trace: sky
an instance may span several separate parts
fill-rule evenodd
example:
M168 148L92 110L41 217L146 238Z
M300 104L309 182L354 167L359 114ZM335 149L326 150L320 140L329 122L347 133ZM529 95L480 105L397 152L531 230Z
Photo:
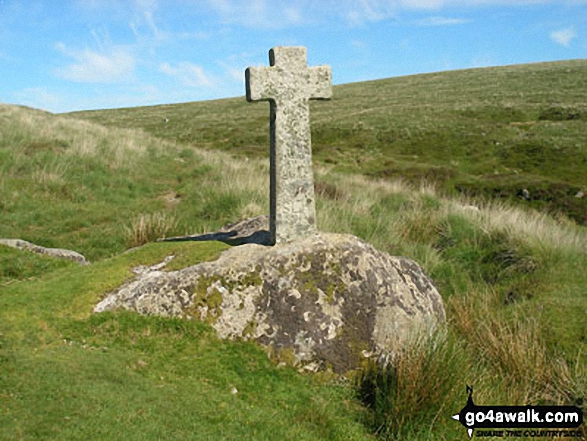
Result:
M268 50L275 46L307 46L309 65L331 65L334 85L339 84L437 71L560 60L587 58L587 0L0 0L0 103L24 105L57 113L78 110L129 107L237 97L245 95L244 72L248 66L268 66Z

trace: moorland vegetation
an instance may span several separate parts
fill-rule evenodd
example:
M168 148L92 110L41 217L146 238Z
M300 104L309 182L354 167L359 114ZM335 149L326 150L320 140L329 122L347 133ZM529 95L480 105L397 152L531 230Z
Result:
M93 305L131 276L131 267L158 263L171 252L176 255L168 269L176 269L216 257L227 245L216 243L151 243L159 237L213 231L224 224L268 212L267 107L239 99L59 115L0 104L0 237L24 239L43 246L73 249L94 263L86 267L0 246L0 439L354 439L451 440L465 437L464 428L450 418L466 404L466 385L474 385L477 404L573 404L584 407L587 392L587 235L584 225L587 199L574 197L587 186L587 61L554 63L442 73L337 86L332 101L312 104L318 224L321 230L358 235L383 251L417 260L437 284L447 309L447 326L434 336L420 339L398 355L386 370L374 364L346 379L324 373L308 375L274 363L253 343L219 341L207 324L119 313L92 314ZM523 187L530 192L530 201L516 195Z

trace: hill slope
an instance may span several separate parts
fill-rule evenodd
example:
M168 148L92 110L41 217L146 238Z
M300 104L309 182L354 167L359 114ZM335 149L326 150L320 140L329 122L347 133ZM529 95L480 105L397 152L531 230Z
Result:
M114 130L80 120L55 116L45 112L0 104L0 238L21 238L46 247L68 248L82 253L92 262L121 252L128 248L165 235L191 233L219 226L241 216L239 212L245 200L237 201L229 189L232 182L225 182L223 171L214 164L221 160L230 168L234 161L223 157L206 159L206 153L183 148L170 141L164 141L135 130Z
M388 178L400 178L414 182L423 178L436 182L440 189L480 196L504 198L520 204L551 212L562 212L581 224L587 223L587 198L575 198L580 191L587 193L587 60L570 61L456 71L412 76L335 86L332 101L313 102L311 112L314 158L317 163L328 164L338 170ZM260 157L268 157L268 104L248 103L242 98L128 109L80 112L71 115L111 126L143 129L155 136L201 147ZM528 189L530 199L519 196L522 189Z
M587 307L587 231L571 223L492 202L469 206L475 201L442 196L428 186L418 187L386 179L376 180L352 173L336 174L330 164L316 166L318 226L321 230L358 235L383 251L417 260L436 282L447 307L447 330L399 355L383 388L371 392L385 395L373 409L369 387L363 396L368 408L359 408L352 382L329 381L329 377L305 377L269 362L262 350L246 342L219 342L205 324L123 314L91 315L92 306L131 275L130 267L155 264L171 253L176 256L168 269L177 269L212 257L224 247L218 244L150 244L128 253L121 252L163 236L210 230L227 222L267 212L269 177L267 160L243 160L217 150L203 151L182 142L150 135L143 130L108 128L88 121L0 104L0 237L20 238L43 245L77 250L95 263L82 268L65 263L0 246L0 439L160 439L166 436L184 439L370 439L372 430L387 431L393 440L460 439L466 434L450 417L464 405L465 386L473 383L478 404L584 404L587 393ZM252 106L259 111L259 132L266 130L266 106ZM201 114L199 118L212 121L221 116Z
M156 264L172 253L175 257L171 266L174 270L216 257L227 246L218 242L148 245L129 252L124 251L165 235L201 231L264 208L254 205L258 200L254 182L265 196L266 181L255 177L268 174L260 165L250 163L248 169L227 157L211 157L134 130L108 129L95 124L30 109L0 104L0 237L23 238L42 245L74 249L89 257L93 264L81 267L70 261L61 261L0 245L0 439L68 440L91 439L118 440L201 439L279 439L304 440L373 439L368 428L361 422L365 413L351 387L300 375L292 368L277 368L264 351L248 342L221 342L207 325L193 321L161 319L121 313L92 315L93 305L132 276L131 267ZM250 184L234 189L234 173Z

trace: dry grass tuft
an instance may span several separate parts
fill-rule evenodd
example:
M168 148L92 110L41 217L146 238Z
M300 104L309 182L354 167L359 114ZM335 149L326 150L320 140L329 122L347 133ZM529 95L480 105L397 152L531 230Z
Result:
M573 382L571 370L565 360L550 353L547 348L537 320L526 317L518 317L508 320L497 313L499 301L497 294L491 291L483 292L472 290L468 296L453 297L448 300L447 305L454 327L466 339L469 346L507 386L508 399L510 403L553 403L560 404L572 402L577 389Z
M464 350L444 333L442 332L432 336L424 334L395 353L393 358L387 361L371 362L361 373L357 379L358 395L372 412L374 430L384 439L404 439L408 433L416 428L420 430L433 432L438 419L452 411L451 407L456 394L461 391L455 386L466 379L462 367L467 365L467 356Z
M486 230L506 233L511 237L535 244L541 247L560 250L571 248L581 252L587 252L587 241L584 228L579 227L568 221L559 221L545 213L524 210L499 201L492 201L478 204L463 197L447 201L449 211L457 213L464 216Z
M133 219L130 225L124 228L127 243L129 247L137 247L164 237L177 227L178 222L175 216L165 213L154 213L152 214L142 214Z

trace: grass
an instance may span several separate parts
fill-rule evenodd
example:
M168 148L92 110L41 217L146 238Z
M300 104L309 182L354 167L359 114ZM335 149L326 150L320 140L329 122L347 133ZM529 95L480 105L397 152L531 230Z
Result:
M76 264L66 260L60 260L45 256L29 253L24 253L18 250L4 246L0 246L0 285L10 283L19 280L32 279L60 268L76 266Z
M54 117L43 112L0 105L2 128L0 135L0 183L2 218L0 225L0 237L18 237L43 246L75 249L92 261L115 255L125 250L129 244L144 242L143 234L152 240L158 235L181 234L218 227L232 220L242 201L223 191L225 177L219 167L213 167L204 154L150 137L136 130L112 130L82 121ZM166 220L157 226L158 219Z
M335 86L331 101L311 102L313 153L314 161L340 171L390 179L402 179L418 184L423 178L448 193L490 198L498 198L551 213L561 212L581 224L587 223L587 202L574 196L581 190L586 192L587 160L587 60L574 60L561 62L466 70L404 77ZM248 103L241 98L150 107L80 112L70 115L113 127L138 128L159 138L207 149L260 158L268 157L268 105L261 103ZM530 192L530 200L517 196L524 188Z
M152 214L143 214L133 219L130 224L126 229L127 243L128 247L137 247L166 237L167 233L174 230L177 226L177 222L175 218L165 213L154 213Z
M205 324L122 313L91 315L92 306L131 276L130 267L161 262L169 253L176 256L169 266L174 270L212 258L227 246L213 243L153 243L124 254L127 249L163 236L210 231L226 223L268 212L269 162L255 158L266 152L266 108L230 100L58 116L30 109L0 105L0 236L81 252L94 263L86 267L0 246L0 439L163 439L363 439L442 440L463 439L463 427L449 418L466 403L465 385L474 385L476 404L575 404L584 407L587 394L587 236L584 228L564 215L533 210L523 201L450 191L447 182L484 182L483 169L504 156L475 147L475 137L468 138L480 156L467 156L466 151L434 149L420 151L417 163L400 149L425 145L432 132L450 146L471 130L485 130L486 137L501 133L512 146L518 135L551 140L558 145L582 144L585 134L581 108L584 61L419 76L338 87L336 113L323 102L313 107L318 225L321 230L354 234L385 251L417 260L436 283L447 307L447 326L436 336L422 339L394 357L386 367L374 365L355 375L358 384L326 376L306 376L273 365L261 349L251 343L218 341ZM559 151L569 173L537 162L531 178L541 182L563 182L583 189L584 163ZM384 154L398 163L405 179L377 171L385 165ZM379 151L359 148L355 141L380 139ZM433 172L451 178L428 183L419 180ZM385 132L395 130L403 136L385 143ZM77 118L82 116L109 124L109 128ZM498 175L500 188L515 176ZM524 170L515 179L530 179ZM249 156L236 155L237 147Z
M88 267L57 270L34 281L18 282L3 287L0 296L0 439L287 439L370 439L369 433L360 422L363 412L349 389L298 375L293 369L275 367L261 349L250 343L219 341L212 330L202 323L140 316L128 313L90 315L91 309L104 292L115 287L130 276L130 268L135 265L155 263L170 253L192 263L211 258L227 246L212 243L151 245L113 259L108 259Z
M404 348L385 364L371 362L359 375L356 382L359 397L372 412L370 423L372 430L382 439L432 439L437 437L447 439L459 439L459 428L445 423L446 415L452 405L462 401L462 397L455 385L459 385L464 389L466 384L462 374L462 366L471 364L464 349L458 347L458 342L449 340L447 336L441 334L433 337L426 336L413 342L411 346ZM441 436L439 432L439 426L443 428Z

